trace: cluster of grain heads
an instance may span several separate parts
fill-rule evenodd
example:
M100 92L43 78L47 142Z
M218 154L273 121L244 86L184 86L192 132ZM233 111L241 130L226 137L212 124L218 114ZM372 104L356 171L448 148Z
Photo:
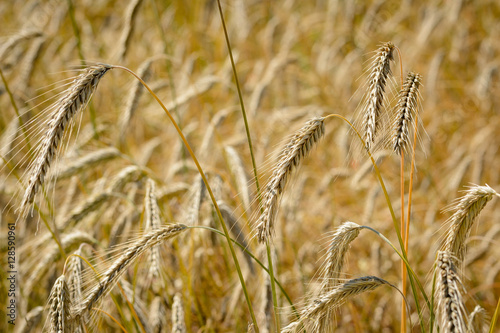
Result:
M62 94L62 98L55 103L52 108L54 109L51 120L47 124L46 132L42 140L36 158L29 171L29 179L20 208L21 214L21 218L26 219L35 196L39 189L44 183L44 179L49 169L50 165L56 154L62 137L68 124L88 103L96 89L101 79L112 67L105 64L99 64L85 68L84 72L75 78L71 86Z
M421 75L411 72L407 76L399 95L399 99L397 107L397 112L395 116L394 126L393 147L393 151L400 155L404 154L407 151L411 141L410 133L412 132L415 119L418 115L419 87L421 83Z
M382 111L385 91L388 78L391 74L390 62L394 60L393 55L395 47L391 42L387 42L380 47L376 56L372 63L369 78L369 84L363 115L364 140L367 149L370 150L376 139L377 131L380 126L380 115Z
M469 332L467 327L475 327L480 324L475 316L479 314L480 310L476 309L469 315L470 321L467 317L467 311L462 296L463 286L460 279L458 269L462 264L466 250L467 239L473 224L482 210L491 199L495 196L499 196L497 192L487 185L483 186L473 185L467 190L465 195L457 201L457 203L448 209L455 211L449 220L450 227L444 243L443 250L437 253L436 266L436 272L437 276L436 287L437 311L439 323L439 327L445 332Z
M317 117L310 120L300 129L296 132L288 143L281 152L277 163L273 169L273 173L265 188L263 195L263 205L262 212L257 222L258 236L259 242L263 242L270 241L274 234L274 221L277 213L280 200L289 179L294 169L298 168L301 162L324 135L325 130L323 117Z
M301 332L305 330L308 332L322 332L318 326L317 318L320 318L325 315L328 311L336 309L350 299L365 292L374 290L382 285L394 286L388 282L375 276L366 276L349 280L346 282L338 285L329 291L321 294L308 306L300 312L300 318L283 328L282 333Z
M128 247L122 255L115 261L111 265L99 278L99 280L85 295L81 303L75 306L75 313L77 317L87 321L86 315L89 314L99 301L114 287L118 280L128 267L142 254L153 247L161 243L178 235L187 229L187 226L180 224L173 224L161 227L156 230L148 233L144 235Z

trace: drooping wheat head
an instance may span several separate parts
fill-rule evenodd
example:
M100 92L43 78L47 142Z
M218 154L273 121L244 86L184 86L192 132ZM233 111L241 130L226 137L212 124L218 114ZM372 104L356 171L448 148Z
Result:
M316 143L321 139L325 132L324 121L324 117L317 117L310 120L300 129L295 133L289 142L280 153L279 159L276 165L273 169L273 173L265 189L263 196L263 207L262 212L257 222L257 235L259 242L264 242L270 240L274 234L274 220L276 216L281 197L290 178L292 171L298 167L303 159L306 157Z
M53 159L56 154L62 137L68 124L74 117L78 113L87 105L96 89L101 79L112 67L105 64L99 64L86 68L84 72L75 78L72 85L63 93L62 98L55 103L54 107L54 112L51 119L47 125L46 133L43 138L38 154L29 171L29 179L20 208L21 216L22 219L26 218L35 197L40 187L44 184L44 180Z

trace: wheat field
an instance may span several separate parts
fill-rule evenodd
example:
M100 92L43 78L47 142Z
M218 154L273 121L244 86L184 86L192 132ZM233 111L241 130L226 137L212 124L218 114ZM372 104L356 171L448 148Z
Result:
M499 332L500 303L500 228L499 223L500 159L500 4L496 1L308 1L208 0L166 2L154 0L108 1L49 0L0 3L0 128L1 332Z

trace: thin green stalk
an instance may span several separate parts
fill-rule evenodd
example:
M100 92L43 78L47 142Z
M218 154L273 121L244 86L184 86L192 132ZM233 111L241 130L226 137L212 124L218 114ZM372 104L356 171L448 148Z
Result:
M220 2L220 0L217 0L218 7L220 15L226 42L231 62L234 77L237 89L239 99L246 132L248 145L250 152L254 175L255 183L257 188L258 202L261 203L261 197L260 184L259 184L257 168L253 151L252 141L246 113L239 82L231 47L223 14ZM268 263L270 270L271 286L273 303L275 316L276 328L277 332L280 332L280 323L278 310L278 302L276 293L276 289L274 281L274 272L270 246L268 242L266 242L266 250L268 258Z
M124 70L132 75L142 83L143 85L160 105L172 123L184 143L200 174L204 182L222 225L226 239L230 249L244 293L249 310L251 315L255 330L258 333L259 331L256 319L246 286L241 270L236 254L233 247L227 226L223 218L211 188L207 180L204 172L187 140L172 115L158 97L140 77L128 68L121 66L113 66L113 68Z
M243 250L247 254L263 269L270 275L269 269L244 246L235 240L231 239L232 242ZM275 282L289 303L296 318L299 319L300 317L298 312L286 291L280 283L275 277L274 280ZM209 230L223 236L225 235L219 230L210 227L204 226L188 226L189 229L204 229Z

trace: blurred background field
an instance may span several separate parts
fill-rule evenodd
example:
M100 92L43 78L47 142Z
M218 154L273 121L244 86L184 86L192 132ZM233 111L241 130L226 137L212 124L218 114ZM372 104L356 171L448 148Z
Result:
M471 183L500 189L500 116L500 4L496 1L287 1L225 0L222 4L250 126L261 185L266 183L281 144L311 117L337 113L354 120L365 89L370 60L382 42L392 41L401 51L403 74L413 70L423 75L420 119L424 127L416 154L417 168L413 194L409 252L410 263L430 292L433 265L450 213L442 211ZM25 124L42 112L82 63L101 62L125 66L138 73L149 65L143 77L175 116L220 198L236 218L251 252L265 259L255 237L254 223L258 213L253 173L239 101L216 1L73 1L73 14L68 1L1 1L0 67L13 97L12 101L4 83L0 85L0 199L2 235L6 235L7 223L16 221L20 187L17 177L27 169L22 157L32 158L16 117L15 103ZM140 166L142 173L127 181L118 192L61 233L61 237L81 230L96 241L82 250L87 259L126 239L143 231L146 178L155 180L162 221L219 226L207 195L199 197L200 177L167 116L147 92L140 96L135 112L131 112L129 99L137 82L123 71L113 70L102 79L89 107L83 111L53 169L62 171L80 158L107 148L113 156L49 183L47 200L39 195L37 201L49 225L61 225L83 204L109 186L126 166ZM375 228L396 244L397 238L382 192L365 155L352 154L354 138L341 120L327 119L325 136L301 166L281 203L276 236L277 277L298 307L308 301L328 245L328 235L347 220ZM246 332L250 318L236 273L223 238L195 228L161 247L162 275L155 289L146 285L147 259L141 260L123 276L148 315L153 315L153 300L159 296L163 307L163 332L172 330L171 312L174 294L181 294L187 332ZM54 281L63 273L64 260L37 213L17 225L19 289L17 329L29 313L38 306L45 306ZM472 231L463 272L469 313L478 303L492 316L500 294L500 236L498 200L494 199L485 209ZM382 288L352 300L338 311L336 324L339 332L391 332L399 330L400 295L391 288ZM400 261L391 248L372 233L363 231L351 246L345 278L375 275L400 285ZM263 271L257 266L251 271L239 255L259 324L267 325ZM396 212L399 206L399 157L382 149L376 156ZM114 304L109 295L101 305L130 332L142 331L118 290L113 290ZM6 236L1 236L2 266L1 299L7 299L5 282ZM92 330L102 332L118 331L116 324L104 315ZM280 297L283 324L292 320L286 301ZM240 158L246 183L236 174L233 152ZM395 83L400 81L400 59L391 65ZM412 332L420 331L412 297ZM81 243L73 242L65 250L68 255L78 249ZM43 330L46 311L32 332ZM38 127L26 133L36 142ZM8 329L3 313L0 328ZM130 27L129 39L123 37Z

